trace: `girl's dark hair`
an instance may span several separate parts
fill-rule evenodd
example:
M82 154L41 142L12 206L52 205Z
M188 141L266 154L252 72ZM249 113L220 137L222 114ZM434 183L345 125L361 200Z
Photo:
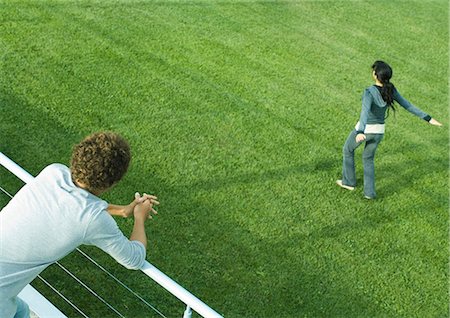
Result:
M391 108L395 111L394 105L394 85L390 82L393 72L391 67L386 63L382 61L375 61L372 67L373 71L374 71L377 78L383 85L381 89L381 95L383 99L387 104Z

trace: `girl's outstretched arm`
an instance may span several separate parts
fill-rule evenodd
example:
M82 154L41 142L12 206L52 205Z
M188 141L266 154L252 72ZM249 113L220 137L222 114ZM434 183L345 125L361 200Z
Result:
M437 126L442 126L442 124L415 106L402 96L401 95L397 90L395 90L394 95L394 100L398 102L401 106L411 113L427 121L432 125Z

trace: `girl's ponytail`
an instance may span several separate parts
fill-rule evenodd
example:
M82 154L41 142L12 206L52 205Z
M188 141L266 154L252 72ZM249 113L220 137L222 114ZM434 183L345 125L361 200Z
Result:
M382 81L383 85L381 89L381 94L383 99L388 105L389 106L393 106L394 100L394 85L388 81L387 82L383 82Z
M373 71L374 71L377 78L383 85L381 88L381 95L383 99L387 104L391 108L395 111L394 105L394 93L395 87L390 81L393 73L391 67L386 63L382 61L376 61L372 66Z

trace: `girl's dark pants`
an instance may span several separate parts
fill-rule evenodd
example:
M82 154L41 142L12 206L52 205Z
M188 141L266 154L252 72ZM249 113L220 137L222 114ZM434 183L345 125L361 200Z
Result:
M364 149L362 157L363 161L364 179L364 195L371 198L376 198L375 185L375 175L374 158L377 147L383 138L384 134L365 134L366 137ZM357 134L355 129L349 135L343 147L343 173L342 184L355 187L356 185L355 167L354 158L354 151L364 142L357 143L355 139Z

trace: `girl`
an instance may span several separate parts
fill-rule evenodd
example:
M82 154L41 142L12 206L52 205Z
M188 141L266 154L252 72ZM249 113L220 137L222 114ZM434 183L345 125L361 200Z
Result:
M354 151L358 147L365 141L365 145L363 153L364 187L364 194L366 199L374 199L376 196L375 188L374 161L375 152L384 135L385 127L386 110L390 108L395 112L394 103L395 101L408 111L417 116L436 126L443 126L438 121L414 106L407 100L401 96L390 80L392 76L392 68L386 63L382 61L376 61L372 66L372 74L375 84L366 89L363 94L362 101L362 109L359 120L354 129L349 135L343 147L343 165L342 180L337 180L336 183L343 188L350 190L354 190L356 185L356 181L354 159Z

